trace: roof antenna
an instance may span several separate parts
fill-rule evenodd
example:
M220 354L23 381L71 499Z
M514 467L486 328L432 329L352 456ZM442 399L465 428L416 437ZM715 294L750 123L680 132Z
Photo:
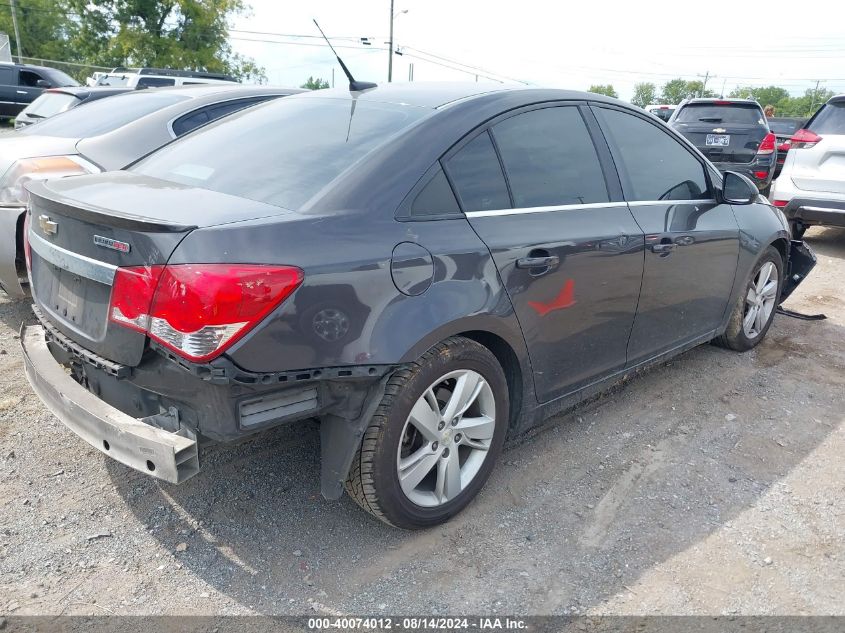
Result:
M377 84L372 82L356 81L347 67L339 56L315 19L313 21L336 57L343 71L349 80L349 91L361 91L377 87Z

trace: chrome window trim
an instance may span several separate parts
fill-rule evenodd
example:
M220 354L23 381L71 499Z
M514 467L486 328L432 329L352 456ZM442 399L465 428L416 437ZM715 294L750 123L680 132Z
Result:
M628 202L629 206L647 206L654 205L671 204L675 205L680 204L714 204L718 201L714 199L699 199L695 200L666 200L644 201L632 201Z
M717 200L711 199L701 200L668 200L646 201L635 201L629 202L623 201L547 206L491 210L469 211L465 212L465 216L470 218L489 217L560 211L566 211L597 208L612 208L630 206L642 206L672 204L715 204Z
M117 268L118 267L68 250L51 243L30 229L29 234L30 248L46 261L60 268L89 279L108 285L112 285Z

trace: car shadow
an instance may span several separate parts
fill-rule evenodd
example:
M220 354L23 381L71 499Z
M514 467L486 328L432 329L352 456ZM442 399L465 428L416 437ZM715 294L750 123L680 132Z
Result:
M693 547L751 508L836 429L845 406L845 395L830 399L831 385L842 385L845 329L832 321L810 323L778 316L764 344L744 355L704 345L639 376L600 399L558 418L541 430L510 443L480 497L449 524L420 532L399 531L382 524L359 509L348 497L329 503L319 495L319 425L312 421L281 428L238 446L214 446L203 452L201 473L178 487L160 483L109 461L108 469L114 484L128 507L178 559L184 568L227 597L260 613L301 613L309 607L351 613L403 613L409 602L429 613L491 612L548 613L584 612L631 586L650 569ZM824 348L836 352L839 364L818 372L817 351ZM837 249L825 231L817 250ZM790 393L788 409L777 394Z

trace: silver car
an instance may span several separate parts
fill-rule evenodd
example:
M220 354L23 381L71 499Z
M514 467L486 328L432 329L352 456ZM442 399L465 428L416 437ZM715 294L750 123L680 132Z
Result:
M26 128L0 140L0 271L0 285L9 296L19 298L26 295L22 284L26 278L22 238L24 216L28 195L24 185L31 181L121 169L173 140L208 122L260 102L303 91L287 88L215 84L139 91L118 95L76 108Z

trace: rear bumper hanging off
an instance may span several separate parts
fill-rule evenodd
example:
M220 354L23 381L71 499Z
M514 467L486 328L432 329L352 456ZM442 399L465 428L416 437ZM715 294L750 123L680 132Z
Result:
M22 327L20 340L24 358L26 375L34 391L55 416L66 426L92 446L123 464L157 478L173 483L180 483L199 472L198 447L196 437L184 426L177 432L171 432L151 425L128 415L106 403L74 380L49 351L43 326Z

